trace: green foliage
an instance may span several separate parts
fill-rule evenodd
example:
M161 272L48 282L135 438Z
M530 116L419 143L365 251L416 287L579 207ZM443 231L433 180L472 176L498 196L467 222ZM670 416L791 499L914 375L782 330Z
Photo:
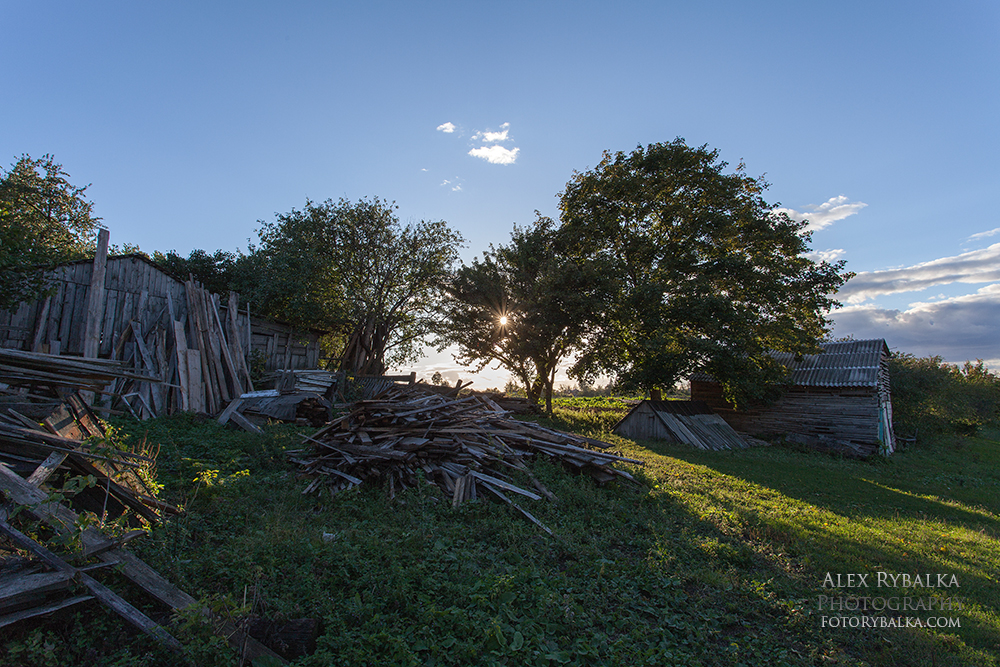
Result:
M443 221L400 225L394 204L376 198L352 203L344 199L317 204L307 200L303 209L279 215L274 223L261 222L259 246L251 246L247 259L237 262L242 277L235 284L244 299L252 301L264 314L290 323L327 332L340 348L343 370L359 374L379 374L389 366L409 362L421 353L423 337L430 332L436 296L456 257L463 238Z
M186 280L191 276L212 293L223 295L234 289L238 279L238 262L245 261L242 256L236 253L220 250L211 255L200 249L194 249L185 259L172 251L165 253L157 251L153 253L152 260L169 272L181 279Z
M42 271L51 265L93 255L98 218L92 215L93 203L87 200L85 193L88 186L78 187L68 183L67 174L51 155L47 154L38 160L24 154L7 172L0 171L0 309L9 309L21 301L38 297L46 288Z
M897 435L907 437L912 434L973 433L982 426L997 424L1000 419L1000 377L987 369L982 360L967 362L961 367L946 363L938 356L921 358L905 353L894 353L890 359L890 375L894 425Z
M457 345L459 364L476 364L479 370L496 361L515 375L526 389L529 400L536 402L543 396L550 411L556 369L560 363L581 346L584 339L594 328L607 287L598 260L568 257L557 245L558 237L552 220L539 215L533 226L525 229L515 227L509 245L491 248L470 265L460 267L448 285L442 307L446 318L439 330L440 346Z
M830 297L851 275L843 272L843 263L816 263L805 257L810 233L761 197L768 183L746 175L741 164L735 173L727 173L715 150L688 147L681 138L670 143L652 144L629 153L606 153L596 169L575 175L560 197L562 229L566 243L580 256L605 257L616 285L599 333L589 337L587 347L573 371L575 376L589 378L601 372L610 374L625 388L666 387L700 369L721 380L726 397L739 406L773 397L767 386L779 383L787 373L765 351L814 352L828 325L823 313L837 304Z

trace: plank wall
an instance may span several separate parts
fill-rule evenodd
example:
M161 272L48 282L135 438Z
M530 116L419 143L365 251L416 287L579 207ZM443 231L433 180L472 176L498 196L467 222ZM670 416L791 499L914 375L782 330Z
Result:
M50 297L20 304L14 311L0 311L0 346L24 350L75 355L82 355L87 303L93 264L84 261L60 266L50 272L50 282L54 290ZM188 305L184 284L139 256L108 258L105 285L105 298L98 357L111 358L116 343L133 320L139 322L143 335L158 327L169 330L168 293L173 304L174 318L188 326ZM317 368L319 361L318 335L313 332L298 332L288 326L252 317L250 331L247 326L247 312L237 315L243 349L248 347L265 357L265 371ZM224 300L218 308L224 322L228 316Z
M817 387L794 387L774 404L764 409L737 412L723 399L721 386L715 383L700 381L691 381L691 399L705 402L736 430L760 436L774 436L787 433L816 437L826 437L873 445L879 441L879 401L875 388L857 387L839 388Z

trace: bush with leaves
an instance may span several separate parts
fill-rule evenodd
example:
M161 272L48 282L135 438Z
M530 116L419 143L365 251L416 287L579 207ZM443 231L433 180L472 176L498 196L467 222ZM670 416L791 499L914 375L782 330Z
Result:
M904 436L915 433L936 434L951 432L972 435L979 427L1000 422L1000 376L989 371L981 360L965 363L962 367L944 362L940 356L918 358L911 354L896 352L890 359L890 370L894 425L897 433Z

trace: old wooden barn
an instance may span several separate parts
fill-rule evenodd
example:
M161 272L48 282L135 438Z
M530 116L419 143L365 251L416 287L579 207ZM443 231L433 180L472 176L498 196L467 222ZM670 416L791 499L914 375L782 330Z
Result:
M699 401L676 401L644 400L633 408L614 428L613 432L620 436L635 439L653 439L680 442L703 449L721 450L745 448L748 444L721 417L713 412L706 403Z
M866 455L878 452L886 455L894 452L896 443L892 427L892 410L888 367L889 349L884 339L823 343L821 353L797 357L789 353L773 353L775 357L790 369L792 387L781 399L767 407L737 413L722 397L721 386L707 375L699 374L691 378L691 398L706 403L738 431L762 437L778 437L791 434L818 444Z
M260 318L238 309L235 293L221 299L193 282L169 274L142 255L106 257L108 234L102 229L96 259L62 264L47 273L51 294L31 302L24 302L12 311L0 311L0 348L130 362L140 371L162 379L171 389L143 383L132 400L132 408L144 415L191 409L216 414L233 398L252 388L250 366L257 363L263 371L317 368L320 356L318 334Z

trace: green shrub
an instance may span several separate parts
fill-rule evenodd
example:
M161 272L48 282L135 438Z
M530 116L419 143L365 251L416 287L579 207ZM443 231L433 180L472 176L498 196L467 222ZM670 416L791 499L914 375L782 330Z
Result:
M962 367L944 362L940 356L919 358L908 353L893 353L890 359L890 369L894 424L897 433L904 436L917 432L927 434L957 433L971 435L981 426L997 424L1000 419L1000 376L990 372L981 360L965 363Z

